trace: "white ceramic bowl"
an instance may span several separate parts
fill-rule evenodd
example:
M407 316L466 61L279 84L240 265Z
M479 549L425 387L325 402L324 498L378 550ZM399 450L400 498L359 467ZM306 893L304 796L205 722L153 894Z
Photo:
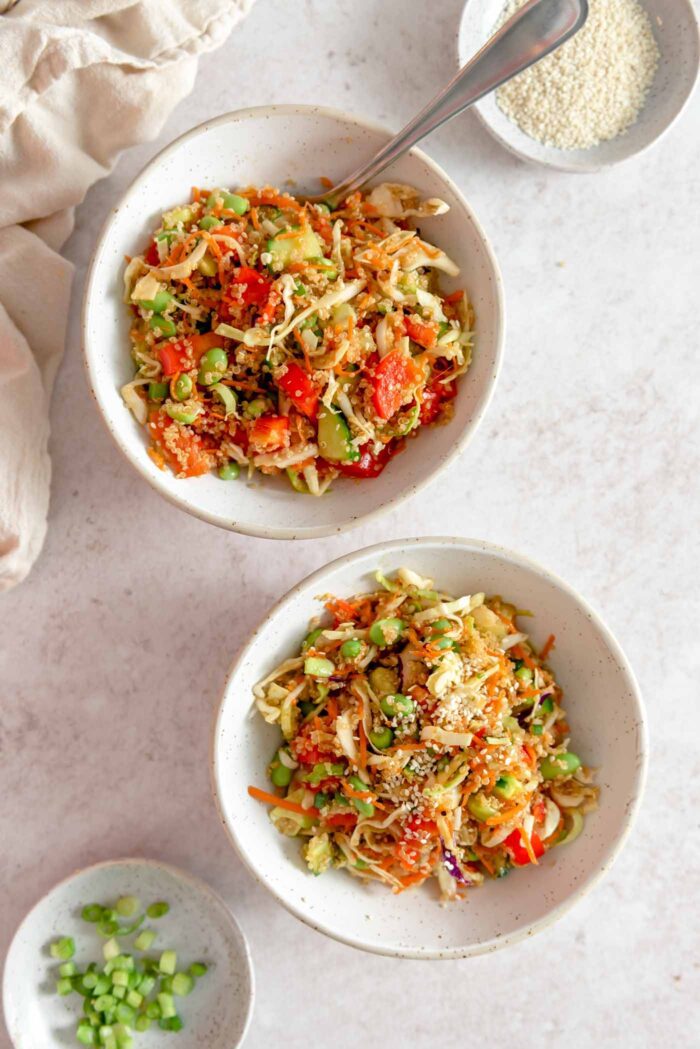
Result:
M659 66L642 111L637 121L625 134L587 150L561 150L544 145L527 135L500 110L494 92L473 106L484 125L504 147L523 159L573 173L594 173L642 152L660 139L681 114L693 91L700 65L700 41L697 18L691 0L639 0L649 16L660 53ZM507 0L467 0L462 17L458 37L458 58L460 67L482 46L493 32Z
M163 209L189 197L191 185L287 184L291 179L304 188L313 188L321 175L336 181L355 167L362 158L371 156L390 138L387 131L339 112L318 107L274 106L230 113L193 129L169 146L148 165L113 211L100 237L87 282L84 303L84 344L89 378L99 408L114 439L137 470L157 490L181 508L219 526L252 535L281 539L308 538L340 532L393 506L425 486L464 448L489 404L500 366L504 329L501 277L492 250L475 216L453 182L424 154L416 149L390 167L383 178L413 184L428 196L442 197L451 207L446 215L421 222L423 233L450 254L462 269L459 279L443 282L446 289L466 287L475 306L477 331L474 359L455 402L455 416L448 426L427 429L374 480L360 482L341 478L322 499L298 495L284 478L256 478L254 483L222 483L214 474L184 481L158 469L147 454L147 436L123 403L118 389L133 375L129 352L128 313L120 298L125 255L140 251Z
M594 611L565 583L523 557L483 542L454 538L404 539L363 549L338 560L304 580L276 605L252 636L230 672L214 730L212 757L214 783L222 818L241 857L257 877L292 913L318 930L354 946L382 954L431 959L471 956L513 943L558 919L604 875L620 850L635 817L643 789L647 746L642 702L634 676L616 641ZM379 886L365 886L341 870L310 876L301 856L299 841L281 836L270 822L265 806L247 796L250 783L266 788L266 767L279 741L279 731L251 713L253 685L297 649L311 616L321 607L314 597L329 592L344 596L374 588L373 573L378 568L387 573L403 565L435 579L438 585L457 595L482 591L500 594L536 614L527 624L537 645L554 631L557 640L551 663L563 687L575 750L591 765L599 767L600 809L587 817L584 832L576 842L549 852L538 868L524 868L472 892L467 903L440 907L435 891L427 886L397 896Z
M72 936L76 943L75 960L81 967L101 956L102 939L79 917L83 905L114 900L123 895L136 895L144 905L166 899L172 908L167 916L147 924L158 932L156 944L177 949L183 962L206 961L210 971L198 981L195 991L182 1002L184 1044L191 1049L236 1049L244 1039L253 1012L254 978L248 947L242 931L222 901L205 883L173 867L143 859L126 859L101 864L79 871L53 888L30 911L15 934L5 962L3 985L3 1006L7 1027L15 1049L58 1049L76 1045L75 1032L83 1000L76 995L58 997L55 992L57 962L49 956L48 945L60 936ZM136 1037L139 1049L156 1049L162 1045L163 1033L157 1027Z

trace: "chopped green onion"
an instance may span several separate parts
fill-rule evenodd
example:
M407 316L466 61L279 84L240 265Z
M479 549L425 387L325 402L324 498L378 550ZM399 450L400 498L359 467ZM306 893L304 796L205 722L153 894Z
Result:
M135 949L139 951L146 951L150 949L156 937L154 930L146 929L139 933L134 942Z
M198 978L204 976L208 970L208 966L204 963L200 962L196 962L191 964L189 968L189 972L193 977Z
M103 916L104 910L102 906L98 904L91 904L84 907L81 914L83 920L90 923L95 923L101 920ZM151 383L149 387L149 398L156 399L151 393L151 386L164 386L167 394L167 384L157 384Z
M103 954L106 961L108 962L118 957L121 953L118 941L115 939L110 939L103 947Z
M166 950L161 953L159 964L159 968L160 972L171 976L176 972L177 959L177 955L175 951L171 950Z
M74 989L72 981L70 978L60 978L56 984L56 992L61 996L66 996L72 993Z
M67 961L73 957L75 953L75 944L72 937L64 937L51 944L50 949L50 953L52 957L63 961Z
M173 997L171 994L161 993L157 997L157 1001L160 1008L161 1018L166 1020L177 1015Z
M147 909L147 916L152 919L157 919L164 916L169 912L170 908L169 904L163 901L159 901L150 905Z
M183 971L174 975L172 983L172 990L174 995L182 997L189 995L193 988L194 982L191 976Z

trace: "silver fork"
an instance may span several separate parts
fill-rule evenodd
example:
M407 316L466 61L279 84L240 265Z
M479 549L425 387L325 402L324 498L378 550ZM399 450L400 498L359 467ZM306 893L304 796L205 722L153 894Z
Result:
M438 95L373 157L341 182L323 193L305 197L312 202L326 202L335 206L351 193L368 182L427 135L486 95L562 45L582 27L588 17L588 0L530 0L527 4L513 15L485 44Z

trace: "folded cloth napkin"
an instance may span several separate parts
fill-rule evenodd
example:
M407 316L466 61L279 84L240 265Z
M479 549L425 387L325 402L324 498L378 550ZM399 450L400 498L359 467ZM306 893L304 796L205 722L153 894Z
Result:
M251 0L0 0L0 253L0 590L8 589L26 577L41 549L45 537L50 477L48 404L65 337L72 268L58 253L73 228L73 208L82 201L90 185L108 173L123 149L157 136L172 109L193 87L198 53L216 48L253 5Z

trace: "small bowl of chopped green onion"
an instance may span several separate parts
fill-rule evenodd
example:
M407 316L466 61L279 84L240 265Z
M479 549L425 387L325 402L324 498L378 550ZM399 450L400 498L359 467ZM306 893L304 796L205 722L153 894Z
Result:
M690 0L588 0L589 15L583 27L559 49L478 102L474 108L485 126L504 147L522 159L574 173L594 173L647 150L673 125L690 99L700 69L700 41L697 16ZM526 0L467 0L457 40L460 67L485 43L498 26L525 4Z
M4 969L3 1004L7 1026L15 1049L50 1049L54 1046L98 1046L104 1049L151 1049L160 1044L164 1033L183 1033L182 1046L206 1045L210 1049L233 1049L243 1041L252 1013L254 982L249 950L241 929L221 899L202 882L170 866L143 859L127 859L97 865L80 871L53 888L26 916L12 942Z

